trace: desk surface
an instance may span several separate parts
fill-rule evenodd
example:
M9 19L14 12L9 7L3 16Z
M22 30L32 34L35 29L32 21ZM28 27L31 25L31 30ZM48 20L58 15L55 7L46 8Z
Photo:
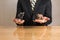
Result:
M60 26L30 26L32 27L28 26L24 27L23 26L19 27L14 27L10 26L12 27L8 26L7 27L3 26L0 26L0 40L60 40Z

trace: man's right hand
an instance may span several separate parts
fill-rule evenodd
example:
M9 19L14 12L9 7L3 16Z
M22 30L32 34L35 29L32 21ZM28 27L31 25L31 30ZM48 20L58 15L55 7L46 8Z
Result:
M13 19L14 22L18 24L22 24L26 21L24 20L23 20L15 18L16 19Z
M51 19L47 17L46 17L41 14L38 14L37 17L37 19L33 20L33 22L44 23L45 23L49 20Z

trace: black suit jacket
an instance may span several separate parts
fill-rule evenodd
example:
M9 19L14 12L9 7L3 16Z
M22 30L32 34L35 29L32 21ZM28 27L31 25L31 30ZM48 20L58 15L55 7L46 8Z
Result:
M32 11L31 6L30 0L18 0L17 7L17 9L16 18L20 18L19 19L21 18L17 16L21 13L19 12L24 12L25 13L23 18L25 21L23 25L27 25L25 26L31 25L29 26L33 25L35 26L36 25L41 25L39 26L43 25L47 25L51 23L52 21L52 11L51 13L52 9L51 0L37 0L34 10L35 11ZM47 22L43 24L32 22L34 21L31 21L35 19L35 15L39 13L42 14L45 16L50 18L51 19Z

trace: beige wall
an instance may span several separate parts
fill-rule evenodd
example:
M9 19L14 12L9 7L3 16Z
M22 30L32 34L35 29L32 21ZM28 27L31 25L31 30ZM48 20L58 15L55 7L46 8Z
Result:
M15 17L16 9L17 0L0 0L0 25L7 26L11 25L9 26L15 26L15 25L12 21L13 18Z
M16 26L15 23L14 24L12 20L15 16L16 12L16 8L17 0L0 0L0 25L3 26ZM52 14L53 18L53 21L51 25L60 25L60 18L59 20L60 14L60 0L52 0L53 10L52 8L53 13L52 11L53 16Z
M60 26L60 0L52 0L52 11L53 21L51 25L53 25Z

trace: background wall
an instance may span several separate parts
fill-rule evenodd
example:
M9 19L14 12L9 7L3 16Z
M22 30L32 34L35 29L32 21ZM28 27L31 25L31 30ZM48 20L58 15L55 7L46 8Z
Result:
M0 26L16 26L16 24L12 21L15 16L16 12L16 8L17 2L19 0L0 0ZM52 11L53 21L50 25L51 26L59 26L60 24L60 0L52 0L52 5L53 5L52 9L53 7Z

